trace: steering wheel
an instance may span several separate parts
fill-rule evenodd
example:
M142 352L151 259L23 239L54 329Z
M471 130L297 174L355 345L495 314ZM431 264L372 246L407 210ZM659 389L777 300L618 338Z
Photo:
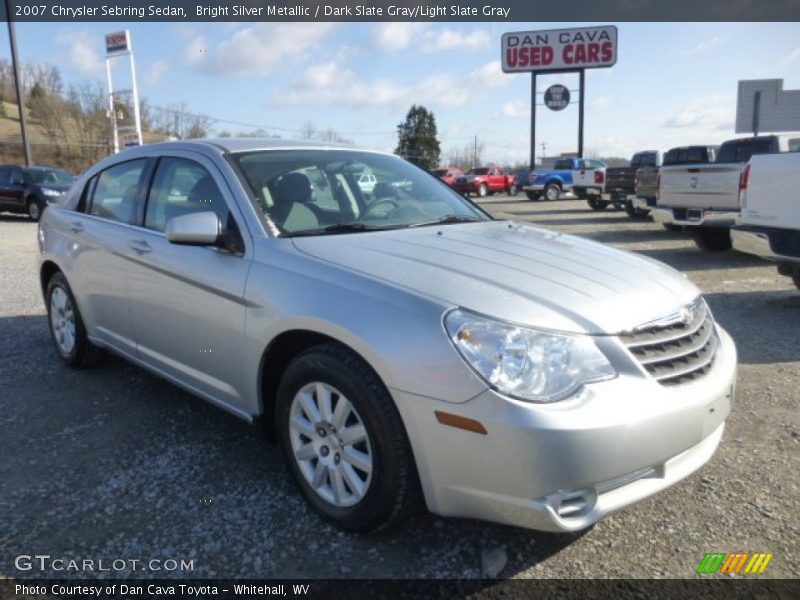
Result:
M370 204L366 209L362 215L362 217L368 216L378 207L382 205L389 205L390 209L385 212L381 217L386 217L393 211L398 208L398 203L392 199L384 198L385 199L380 199Z

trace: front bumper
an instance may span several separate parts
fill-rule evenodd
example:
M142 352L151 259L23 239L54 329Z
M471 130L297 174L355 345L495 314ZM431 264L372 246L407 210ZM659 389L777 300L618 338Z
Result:
M678 387L660 386L643 371L622 371L614 380L588 385L573 398L552 404L534 404L511 399L489 390L459 406L392 390L410 437L427 504L432 512L446 516L476 518L541 530L562 532L579 530L677 483L709 461L720 441L733 398L736 370L736 349L730 337L720 328L720 346L713 366L703 378ZM486 435L442 425L433 416L437 409L479 421L486 428Z
M695 209L664 207L651 207L651 213L655 222L691 227L707 227L730 228L735 225L740 214L738 211Z

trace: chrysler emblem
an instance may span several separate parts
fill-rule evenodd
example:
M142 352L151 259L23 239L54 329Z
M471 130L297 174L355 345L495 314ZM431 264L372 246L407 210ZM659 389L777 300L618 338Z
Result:
M682 309L681 313L681 317L684 323L688 324L694 320L696 313L696 308L692 305L687 305Z

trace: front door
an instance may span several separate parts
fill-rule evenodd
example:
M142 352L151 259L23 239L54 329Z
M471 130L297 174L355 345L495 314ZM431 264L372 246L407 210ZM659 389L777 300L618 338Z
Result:
M251 250L245 246L241 219L230 192L220 172L209 160L193 153L176 151L174 155L160 157L139 224L129 234L129 258L138 268L129 283L130 293L129 300L140 359L165 375L189 387L201 396L235 410L243 410L242 351L245 311L244 292ZM214 211L231 236L238 236L242 252L234 252L214 247L171 244L164 235L167 222L177 216L203 211Z

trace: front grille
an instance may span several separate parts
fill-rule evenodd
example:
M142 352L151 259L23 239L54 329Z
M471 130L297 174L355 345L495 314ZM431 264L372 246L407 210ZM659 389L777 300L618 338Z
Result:
M673 386L684 384L702 377L709 371L713 363L718 345L718 339L715 329L713 319L706 305L701 299L683 309L681 313L638 328L632 332L623 334L619 337L639 363L662 385Z

